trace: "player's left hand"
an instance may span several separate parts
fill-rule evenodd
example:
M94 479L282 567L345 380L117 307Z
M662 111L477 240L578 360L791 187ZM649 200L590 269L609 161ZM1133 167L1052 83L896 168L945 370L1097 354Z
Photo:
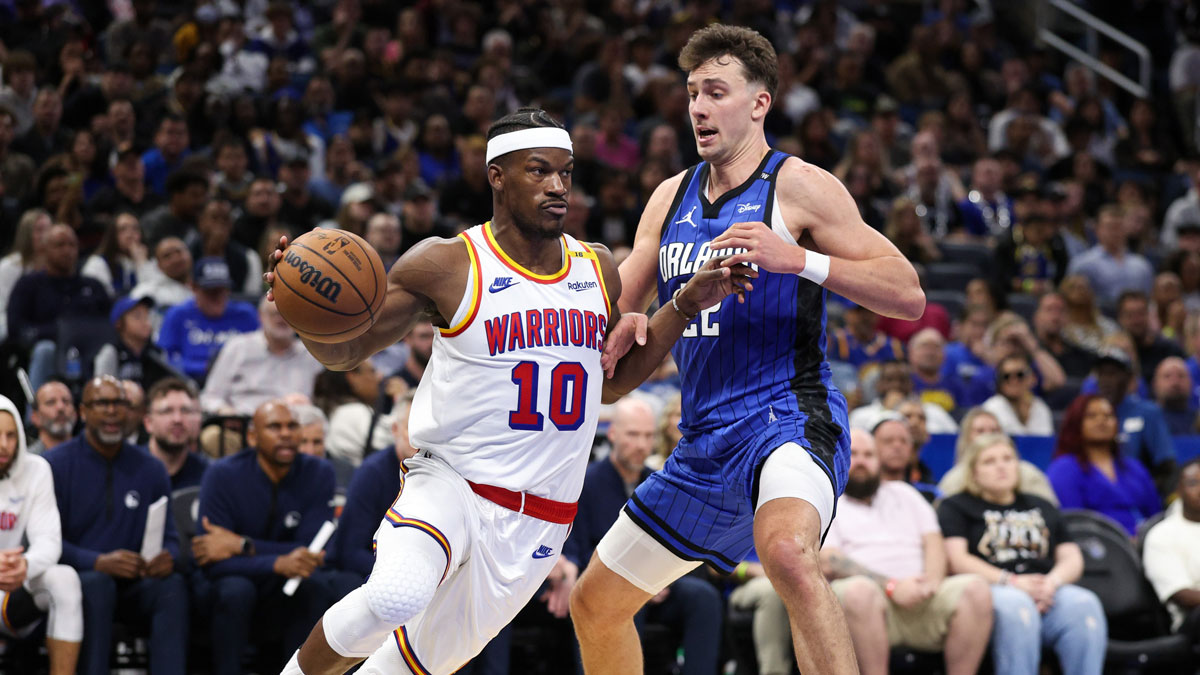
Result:
M776 273L796 274L804 269L804 249L788 243L762 222L741 222L732 225L709 244L712 251L730 248L743 248L747 251L728 256L723 264L727 267L745 263L753 263L768 271Z
M754 289L750 280L758 277L758 272L743 264L728 266L729 257L714 257L707 261L703 267L685 284L678 300L681 310L690 315L717 305L726 297L736 293L739 302L745 302L745 293Z
M641 346L646 343L647 336L648 316L640 313L623 313L617 323L609 331L605 339L605 343L601 358L601 365L607 378L612 378L618 361L631 349L634 342Z
M559 556L547 579L551 587L540 596L539 600L546 603L547 609L556 618L566 618L569 613L569 597L578 575L578 567L565 557Z
M170 552L163 550L147 563L142 573L144 577L159 578L165 577L172 573L174 568L174 562L173 557Z

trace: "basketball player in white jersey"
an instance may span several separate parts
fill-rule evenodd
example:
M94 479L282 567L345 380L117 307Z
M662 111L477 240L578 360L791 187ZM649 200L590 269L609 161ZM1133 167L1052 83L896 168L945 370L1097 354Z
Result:
M430 320L439 327L430 361L411 406L410 437L419 454L406 461L403 490L376 532L376 561L368 581L330 609L283 671L288 675L333 675L366 658L360 674L449 675L478 653L526 604L554 566L570 528L594 436L601 393L626 391L651 373L694 315L730 294L750 290L748 267L722 268L715 259L650 320L647 344L630 352L618 365L613 379L606 381L600 362L608 327L618 320L619 280L611 253L562 234L573 163L569 133L542 111L526 107L498 121L490 128L486 158L494 205L494 219L453 239L425 239L391 268L385 305L378 322L363 336L342 344L305 343L312 354L329 368L347 370L403 337L418 320Z
M77 573L69 566L56 564L61 554L61 526L50 465L42 457L28 452L19 413L14 402L0 395L0 609L0 634L22 639L32 633L44 613L48 613L46 642L51 675L70 675L75 672L83 635L82 594ZM28 550L22 547L23 538L28 539Z

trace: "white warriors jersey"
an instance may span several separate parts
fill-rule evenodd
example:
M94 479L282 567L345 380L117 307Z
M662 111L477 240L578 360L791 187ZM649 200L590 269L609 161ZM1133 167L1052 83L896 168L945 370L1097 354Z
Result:
M603 380L600 359L611 308L595 251L568 235L562 235L563 261L560 271L543 276L523 268L503 251L492 234L490 221L459 235L466 242L471 264L466 291L448 329L440 329L434 340L431 358L416 392L410 417L411 444L444 459L467 480L566 502L577 501L597 426Z

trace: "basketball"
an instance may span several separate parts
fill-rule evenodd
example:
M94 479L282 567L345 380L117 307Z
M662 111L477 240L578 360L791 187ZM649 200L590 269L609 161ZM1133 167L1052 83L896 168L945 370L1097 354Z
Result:
M274 300L282 316L302 337L321 343L338 343L350 340L364 333L374 324L383 305L387 286L386 271L379 255L365 240L350 232L332 229L320 229L303 234L290 243L275 267Z

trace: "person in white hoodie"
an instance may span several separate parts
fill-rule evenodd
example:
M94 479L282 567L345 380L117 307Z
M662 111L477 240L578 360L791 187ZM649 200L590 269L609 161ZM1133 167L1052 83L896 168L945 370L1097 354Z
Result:
M4 621L0 623L0 633L17 638L27 637L47 613L46 645L49 657L50 675L69 675L75 672L83 634L82 593L78 576L73 568L57 563L61 554L61 528L50 465L40 456L26 452L26 441L18 409L10 399L0 396L0 607L4 608ZM22 546L22 538L28 539L28 549Z

